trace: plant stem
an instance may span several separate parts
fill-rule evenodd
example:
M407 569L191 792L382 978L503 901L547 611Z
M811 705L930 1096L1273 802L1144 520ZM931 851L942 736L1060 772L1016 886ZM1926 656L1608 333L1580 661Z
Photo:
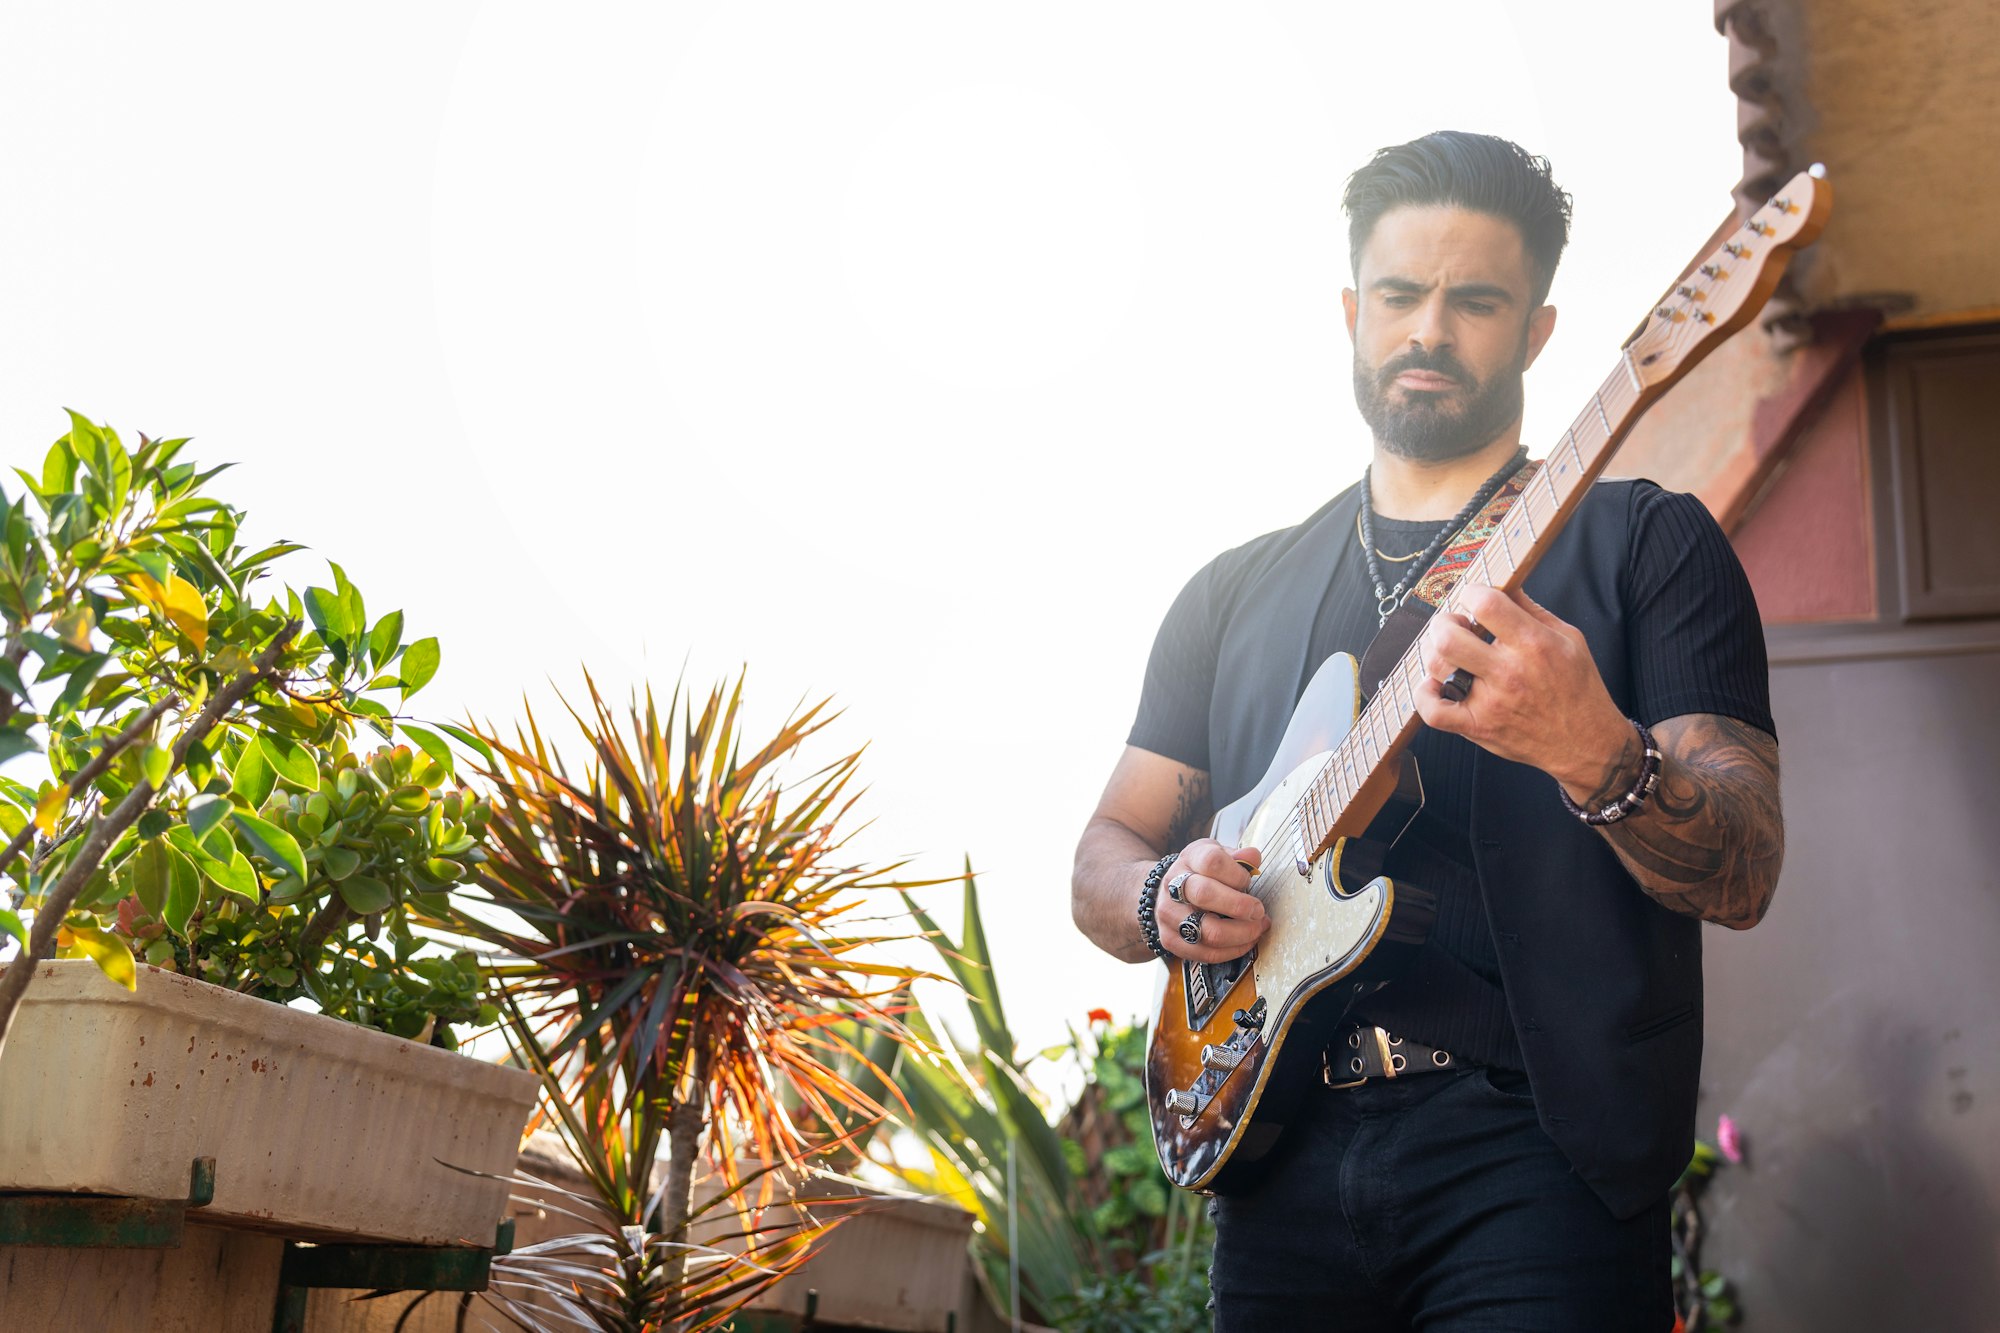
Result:
M149 808L156 791L143 777L108 816L95 821L84 842L37 908L28 948L0 973L0 1056L4 1055L6 1036L37 964L53 955L57 932L76 898L116 839ZM286 623L249 669L215 692L173 745L171 771L182 767L188 748L202 739L270 672L302 622L293 620ZM110 745L131 745L142 723L149 729L152 719L144 714L70 780L88 786L115 756ZM146 710L151 715L179 701L170 695ZM12 843L8 853L19 852Z
M90 786L124 750L128 749L148 735L159 716L180 702L178 695L169 695L151 705L135 718L123 731L106 743L102 750L66 781L73 794ZM4 873L13 860L35 835L35 823L31 821L0 850L0 873ZM51 851L74 835L74 826L55 838L35 858L36 865Z
M668 1116L669 1156L667 1178L662 1198L662 1235L676 1241L684 1241L691 1203L693 1167L699 1153L705 1123L708 1074L708 1050L697 1043L693 1072L686 1097L676 1102ZM687 1251L670 1248L661 1264L661 1285L665 1290L678 1292L683 1285Z

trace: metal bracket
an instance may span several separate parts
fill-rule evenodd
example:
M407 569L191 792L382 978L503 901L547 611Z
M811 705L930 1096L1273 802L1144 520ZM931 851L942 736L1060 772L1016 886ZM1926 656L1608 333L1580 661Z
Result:
M304 1333L308 1292L315 1287L372 1291L434 1291L475 1292L487 1289L492 1258L512 1252L516 1222L510 1217L497 1225L493 1248L367 1244L315 1244L293 1241L286 1244L281 1270L274 1333Z
M0 1194L0 1245L77 1248L178 1248L182 1243L186 1213L212 1203L215 1186L215 1158L203 1157L192 1161L188 1196L184 1199L158 1199L66 1193L32 1193Z

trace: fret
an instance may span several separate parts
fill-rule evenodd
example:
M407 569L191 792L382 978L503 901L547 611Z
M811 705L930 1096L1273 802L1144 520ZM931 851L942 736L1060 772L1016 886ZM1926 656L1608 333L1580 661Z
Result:
M1573 428L1568 434L1566 438L1570 451L1572 463L1576 470L1576 476L1573 485L1580 485L1586 470L1581 459Z
M1604 405L1601 392L1593 394L1593 399L1599 419L1602 424L1607 444L1613 433Z
M1622 349L1622 364L1628 376L1635 393L1642 393L1644 386L1640 376L1630 347Z
M1518 567L1518 563L1514 556L1507 538L1506 526L1502 524L1497 533L1500 538L1501 554L1505 557L1509 573ZM1482 555L1490 551L1492 547L1490 542L1482 550Z
M1538 470L1538 477L1542 480L1547 491L1553 514L1560 511L1562 500L1561 495L1556 490L1551 468L1545 466Z

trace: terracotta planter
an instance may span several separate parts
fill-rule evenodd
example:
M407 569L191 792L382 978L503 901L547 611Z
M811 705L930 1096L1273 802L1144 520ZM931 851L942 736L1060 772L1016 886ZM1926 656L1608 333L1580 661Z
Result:
M202 1221L276 1231L291 1236L487 1246L507 1209L507 1185L450 1171L442 1162L503 1174L512 1170L522 1129L535 1100L538 1080L528 1071L506 1068L142 966L136 994L109 982L88 960L44 962L26 994L0 1062L0 1190L80 1192L155 1198L185 1198L193 1158L217 1158L215 1201L201 1212Z

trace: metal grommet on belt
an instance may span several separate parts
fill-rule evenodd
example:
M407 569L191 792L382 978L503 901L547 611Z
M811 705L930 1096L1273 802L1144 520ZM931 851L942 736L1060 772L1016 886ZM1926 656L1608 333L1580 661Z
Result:
M1332 1052L1340 1044L1337 1040L1323 1056L1323 1082L1334 1088L1352 1087L1375 1078L1392 1079L1405 1075L1449 1069L1455 1061L1450 1053L1390 1032L1374 1024L1355 1024L1343 1034L1351 1055L1335 1058ZM1335 1069L1345 1070L1351 1077L1344 1080L1336 1079Z

